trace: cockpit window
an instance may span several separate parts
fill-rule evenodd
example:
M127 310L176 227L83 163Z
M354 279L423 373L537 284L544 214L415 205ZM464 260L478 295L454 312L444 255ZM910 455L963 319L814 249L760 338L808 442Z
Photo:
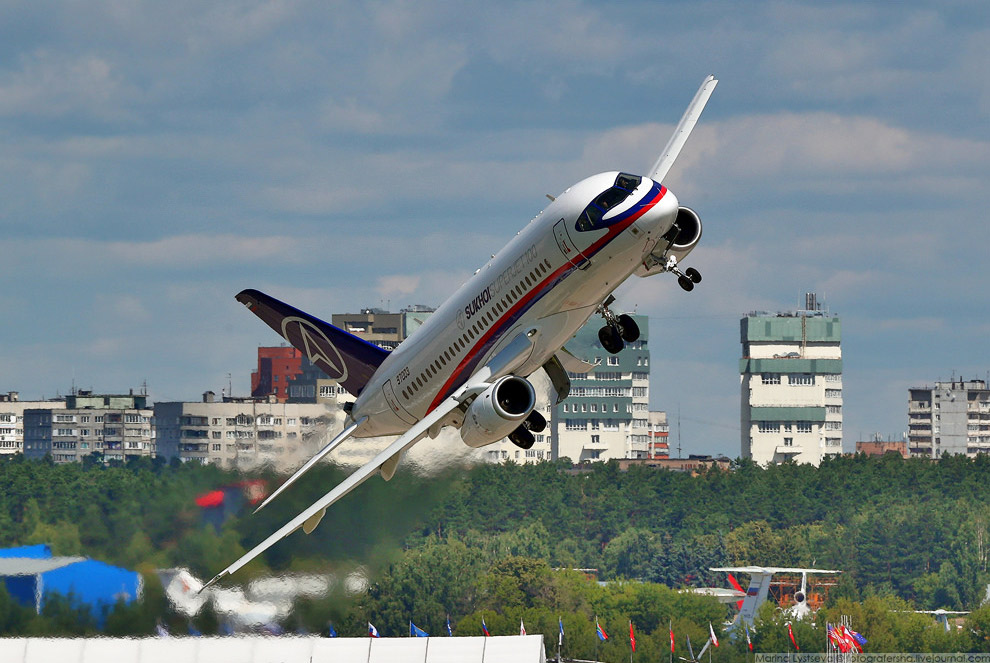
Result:
M611 224L607 221L603 221L603 217L609 210L623 202L639 185L643 181L641 177L621 172L617 177L613 186L594 199L579 216L576 223L576 230L581 231L587 231L605 228Z

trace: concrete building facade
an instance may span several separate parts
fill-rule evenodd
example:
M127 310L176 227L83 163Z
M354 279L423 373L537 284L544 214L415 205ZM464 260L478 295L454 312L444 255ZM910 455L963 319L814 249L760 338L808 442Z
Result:
M24 453L27 458L39 459L50 453L56 463L78 462L94 453L101 453L105 461L124 461L130 457L152 457L156 456L155 431L152 409L148 405L148 397L144 394L111 395L95 394L89 391L79 391L66 397L64 407L53 407L47 402L43 407L24 410Z
M158 402L154 406L159 454L167 459L178 458L183 462L213 463L225 468L252 469L269 463L280 471L289 471L317 451L328 429L333 429L340 415L337 407L322 403L282 403L272 398L268 400L227 398L217 402L208 391L201 402Z
M977 453L990 453L990 393L984 380L960 380L935 383L934 387L918 387L909 389L908 415L908 447L910 455L936 458L951 454L963 454L973 458Z
M53 409L65 409L65 400L27 401L21 401L18 392L12 391L0 395L0 455L9 455L24 452L24 410L42 408Z
M814 295L809 293L806 297L806 308L795 312L777 313L753 312L741 319L742 357L740 361L741 407L741 455L763 465L782 462L788 459L817 466L824 457L842 453L842 381L841 330L839 318L823 312Z

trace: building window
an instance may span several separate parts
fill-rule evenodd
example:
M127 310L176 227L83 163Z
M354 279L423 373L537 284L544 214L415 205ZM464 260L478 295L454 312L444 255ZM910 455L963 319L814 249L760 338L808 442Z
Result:
M609 356L607 359L607 365L612 366L618 366L619 364L619 357L612 355L614 356Z
M810 386L814 384L814 376L811 374L792 374L788 376L788 383L793 386Z
M780 374L764 373L761 377L762 384L767 385L776 385L781 384L781 379Z
M811 422L796 422L796 433L811 433L813 427Z
M840 389L825 389L825 398L841 398L842 393Z
M758 427L758 432L763 433L775 433L779 432L779 424L776 422L772 422L760 421L756 423Z
M783 442L784 446L788 446L789 447L793 446L793 438L791 437L785 437Z

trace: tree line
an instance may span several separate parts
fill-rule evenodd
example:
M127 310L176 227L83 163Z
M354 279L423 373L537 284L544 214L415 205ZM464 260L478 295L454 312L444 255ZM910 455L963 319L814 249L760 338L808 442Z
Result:
M708 620L718 626L725 616L722 606L674 591L685 586L726 586L726 579L708 568L727 565L817 566L843 570L826 609L841 605L869 616L881 608L977 610L987 589L987 523L990 519L990 459L952 456L938 460L856 456L825 460L820 467L786 464L765 468L737 460L729 471L710 469L696 476L641 467L622 472L614 462L577 468L566 462L449 468L430 478L402 469L391 482L370 481L333 508L313 535L295 534L242 572L242 581L253 574L338 568L360 561L371 579L371 589L357 597L299 603L289 628L320 633L330 622L360 634L370 620L390 635L408 631L408 621L439 634L449 613L458 627L479 632L482 615L490 628L518 632L518 621L556 643L557 617L572 621L573 645L579 649L584 625L597 614L620 626L630 619L637 629L637 649L664 651L668 620L696 642L704 642ZM202 578L213 575L345 477L349 470L321 465L262 512L252 516L249 509L227 521L219 531L204 523L195 496L245 477L208 466L170 464L142 459L110 467L95 464L59 465L13 457L0 462L0 546L49 543L57 554L82 554L137 569L185 565ZM924 634L931 617L903 612L909 626L883 629ZM824 643L824 633L800 633L797 637ZM768 647L774 628L758 633ZM602 588L584 576L613 582ZM282 479L262 472L260 476L275 484ZM979 646L971 642L957 645L963 651ZM553 569L595 569L582 573Z

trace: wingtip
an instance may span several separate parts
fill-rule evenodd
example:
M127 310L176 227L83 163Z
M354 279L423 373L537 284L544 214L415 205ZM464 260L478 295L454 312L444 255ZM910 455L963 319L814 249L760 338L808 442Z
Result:
M215 576L198 590L197 594L201 594L203 591L212 586L216 583L223 577L229 574L229 571L225 570Z

